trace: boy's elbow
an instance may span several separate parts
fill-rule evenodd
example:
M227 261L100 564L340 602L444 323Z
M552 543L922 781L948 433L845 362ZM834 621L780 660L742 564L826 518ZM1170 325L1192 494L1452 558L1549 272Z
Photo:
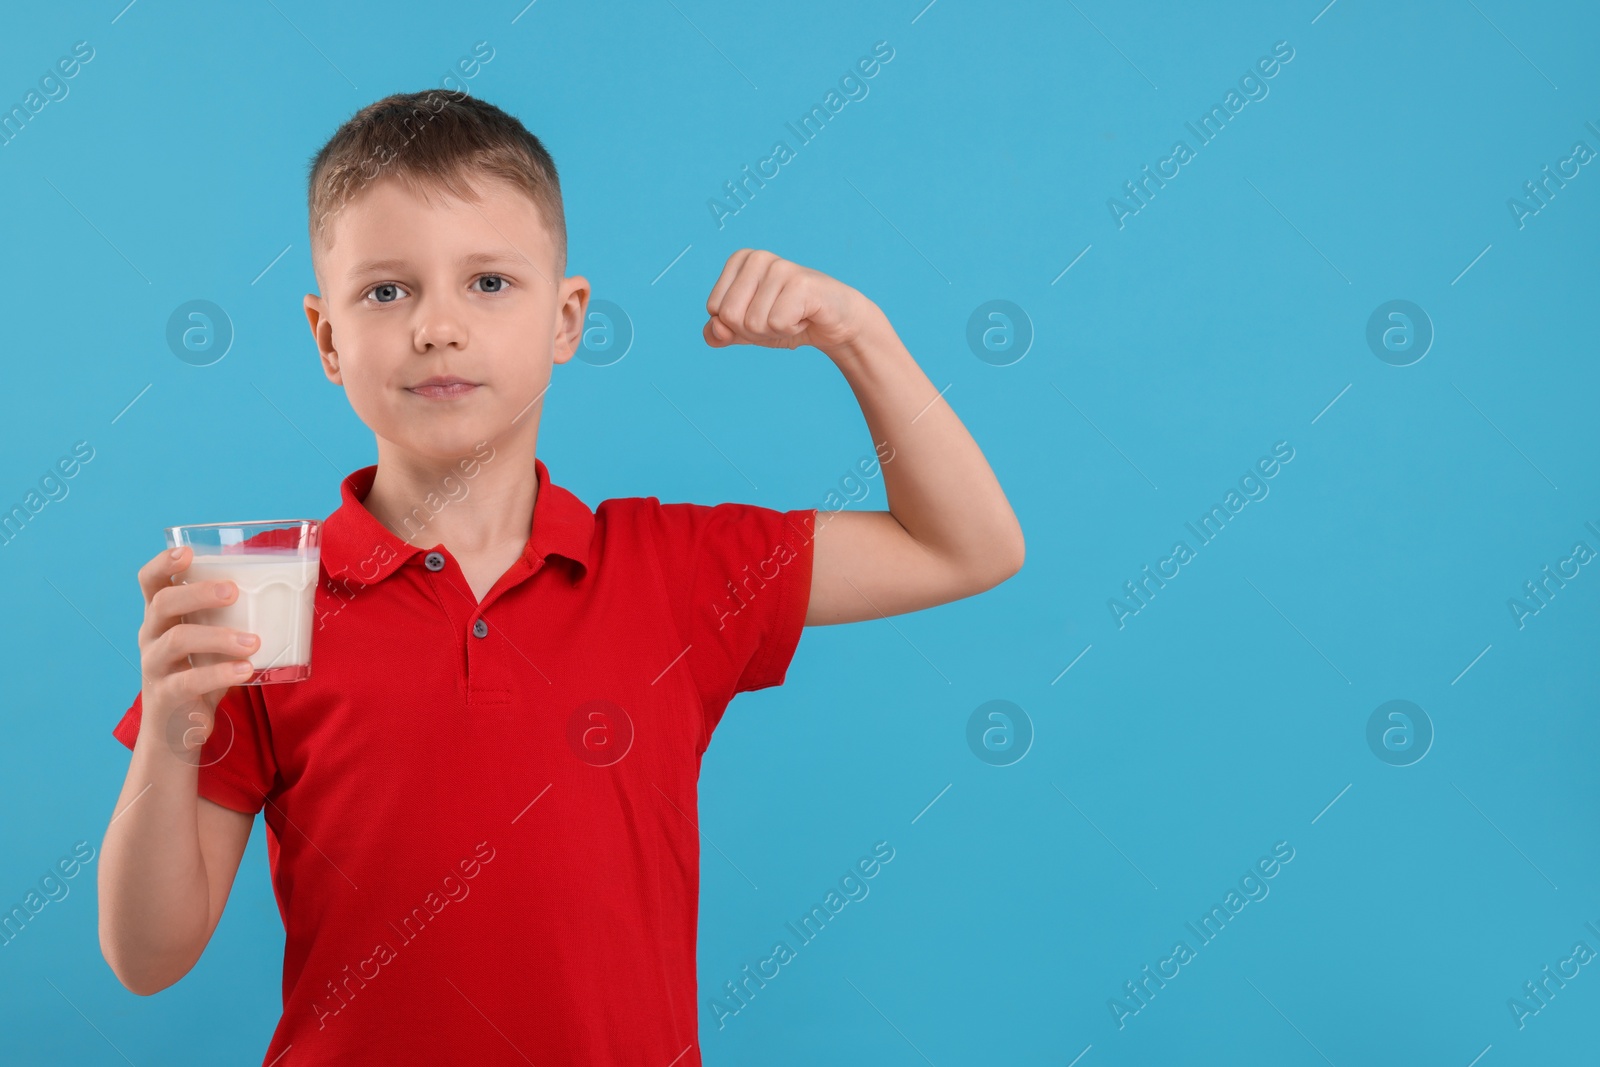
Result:
M150 996L165 987L154 982L136 968L130 967L126 961L102 939L101 949L103 957L120 984L131 993L138 996Z
M1012 536L1006 539L1002 548L996 552L990 579L984 589L992 588L1001 584L1015 575L1022 569L1025 559L1025 543L1020 527L1016 527Z
M138 953L118 944L113 934L102 926L100 933L100 944L102 955L115 977L129 992L142 997L152 996L177 983L192 967L194 961L190 960L185 964L175 960L138 959Z
M1007 558L1007 567L1000 581L1006 580L1020 572L1025 562L1025 541L1020 528L1018 526Z
M977 595L999 586L1019 572L1023 566L1025 555L1025 547L1019 530L1014 538L1006 542L1004 546L993 550L981 560L967 567L959 598Z
M129 992L137 996L144 997L152 996L169 987L173 983L145 982L130 980L119 975L119 981Z
M113 956L103 952L112 971L124 988L135 995L143 997L152 996L170 987L181 978L182 974L163 975L117 962Z

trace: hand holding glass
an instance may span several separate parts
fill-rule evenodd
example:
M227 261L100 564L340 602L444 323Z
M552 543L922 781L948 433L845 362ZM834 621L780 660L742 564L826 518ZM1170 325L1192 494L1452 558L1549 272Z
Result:
M175 526L165 530L169 549L187 545L192 549L192 560L182 575L181 584L226 580L233 582L239 591L234 601L186 613L182 621L246 631L259 636L259 645L249 658L254 673L237 683L245 685L300 681L310 677L315 595L320 565L320 522L302 519ZM223 653L197 652L188 654L191 667L202 667L235 659Z

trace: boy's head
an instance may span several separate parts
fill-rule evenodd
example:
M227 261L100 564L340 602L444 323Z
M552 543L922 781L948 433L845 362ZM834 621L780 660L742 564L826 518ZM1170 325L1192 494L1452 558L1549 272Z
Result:
M379 437L380 463L386 442L418 460L453 461L480 442L525 433L531 446L539 420L535 403L548 385L552 364L569 360L579 342L589 289L585 278L565 278L566 234L557 170L546 149L517 119L469 94L437 90L387 97L360 110L337 131L311 162L308 199L312 260L320 295L306 295L305 308L328 378L344 387L357 416ZM415 389L438 375L461 379L475 386L456 397L429 396Z

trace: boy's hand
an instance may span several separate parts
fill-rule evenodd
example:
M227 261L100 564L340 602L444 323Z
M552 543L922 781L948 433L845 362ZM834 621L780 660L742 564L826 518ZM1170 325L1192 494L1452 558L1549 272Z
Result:
M742 343L790 349L809 344L832 356L851 346L881 311L860 292L824 274L783 259L768 251L741 249L731 254L707 301L708 321L703 328L704 341L713 348Z
M159 725L168 733L169 747L180 754L200 747L212 730L217 705L226 691L252 674L249 658L259 642L259 636L225 627L182 622L184 614L231 603L239 593L232 581L208 581L173 585L173 578L188 569L193 549L184 545L177 560L166 550L146 563L138 573L146 604L145 620L139 631L143 718ZM203 666L191 666L189 656L199 653L221 654L229 659Z

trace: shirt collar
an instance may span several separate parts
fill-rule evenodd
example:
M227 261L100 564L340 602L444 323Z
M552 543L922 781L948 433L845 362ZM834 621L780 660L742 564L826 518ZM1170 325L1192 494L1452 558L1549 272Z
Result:
M342 577L366 585L376 584L431 547L441 547L436 542L420 546L409 544L380 523L365 507L363 502L375 481L376 464L352 472L341 481L341 506L322 524L320 554L323 567L330 578ZM572 561L582 573L586 573L595 515L576 495L551 481L543 460L534 459L537 488L529 537L521 558L531 565L553 555ZM448 506L448 497L439 493L432 501ZM427 538L427 526L421 527L420 537ZM430 506L420 505L425 515Z

